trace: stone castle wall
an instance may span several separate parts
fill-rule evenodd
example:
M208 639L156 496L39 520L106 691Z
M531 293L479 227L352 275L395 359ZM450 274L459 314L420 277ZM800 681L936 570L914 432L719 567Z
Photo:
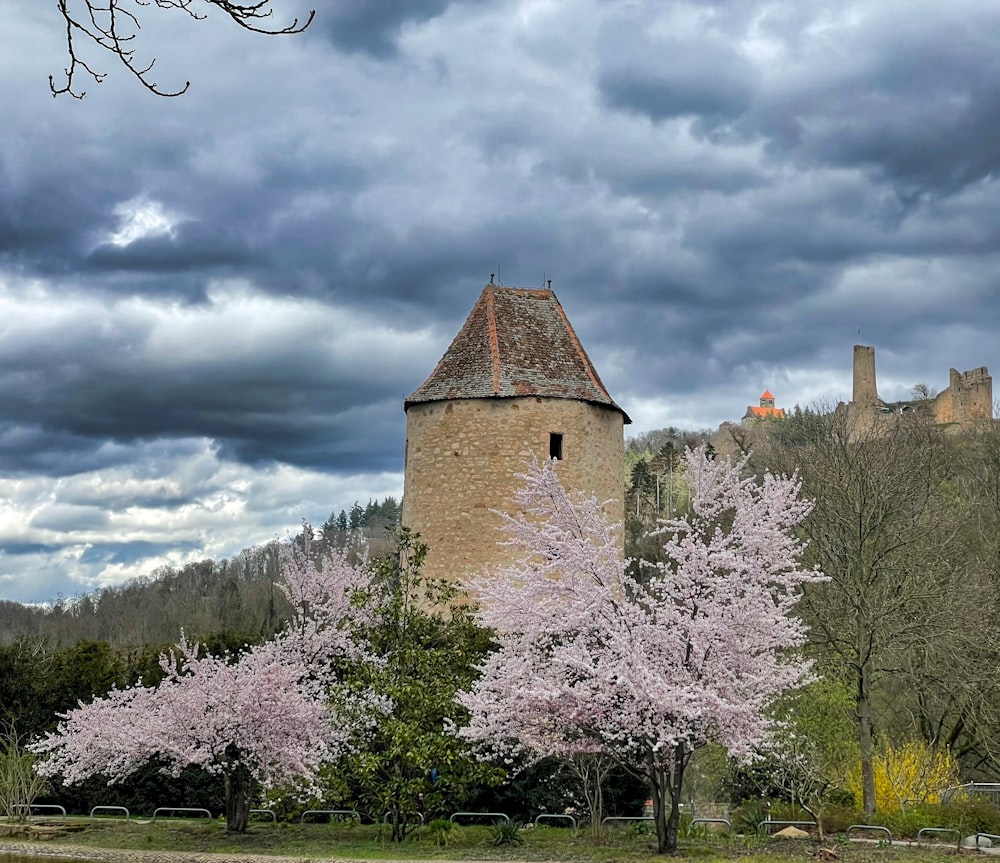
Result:
M986 366L960 373L955 369L949 370L949 387L936 397L934 408L935 421L939 423L953 423L966 424L992 417L992 379Z
M564 487L593 493L599 501L613 500L606 512L615 524L624 520L624 451L623 414L618 410L569 399L526 397L498 399L464 399L411 404L407 410L407 437L402 524L419 531L429 550L424 572L429 576L456 579L510 559L510 550L501 545L500 518L491 509L513 509L512 496L519 484L514 474L522 472L533 451L540 460L548 457L550 433L562 433L563 458L556 467Z

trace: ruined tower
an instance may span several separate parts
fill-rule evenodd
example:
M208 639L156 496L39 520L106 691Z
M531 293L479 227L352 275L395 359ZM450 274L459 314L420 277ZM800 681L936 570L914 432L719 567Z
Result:
M430 548L424 572L431 577L459 578L507 560L511 551L501 544L500 519L492 510L510 510L520 474L531 456L557 459L557 471L566 489L586 491L607 504L607 515L615 522L623 521L624 471L624 425L631 420L608 394L553 291L486 286L464 325L428 379L406 399L407 431L402 524L417 530Z
M858 406L868 406L877 404L879 400L877 393L875 361L875 350L873 346L859 345L854 345L853 364L853 388L852 403Z
M936 397L936 421L942 423L955 423L964 426L992 418L992 379L986 366L964 372L960 372L953 368L949 370L949 387Z

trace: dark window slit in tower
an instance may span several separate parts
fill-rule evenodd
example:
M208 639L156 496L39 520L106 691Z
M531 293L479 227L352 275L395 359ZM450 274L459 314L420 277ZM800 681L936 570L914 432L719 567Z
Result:
M559 460L563 460L563 434L552 432L549 437L549 458Z

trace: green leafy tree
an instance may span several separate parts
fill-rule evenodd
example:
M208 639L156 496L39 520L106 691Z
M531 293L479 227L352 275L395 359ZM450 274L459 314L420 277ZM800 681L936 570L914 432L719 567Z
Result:
M346 779L357 804L377 818L390 822L393 841L400 841L420 823L419 816L427 820L455 810L474 790L502 779L502 771L474 759L468 743L447 731L466 722L468 713L454 702L455 692L468 688L490 646L490 632L475 625L466 606L460 603L456 588L445 582L424 578L420 573L427 547L407 528L392 529L395 550L375 562L374 587L364 601L376 621L365 635L376 661L347 667L341 684L333 693L334 700L350 701L350 694L363 691L383 700L384 711L375 724L354 740L354 750L334 766L334 773Z
M766 771L771 781L783 794L810 814L816 822L821 842L823 838L823 817L828 805L846 796L848 775L859 765L859 748L855 732L854 703L850 690L845 683L835 679L821 678L800 689L788 693L777 702L774 709L777 727L772 746L774 760Z

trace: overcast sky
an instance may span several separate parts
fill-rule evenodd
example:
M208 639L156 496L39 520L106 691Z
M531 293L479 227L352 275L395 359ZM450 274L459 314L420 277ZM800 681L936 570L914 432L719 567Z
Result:
M205 22L144 6L136 58L157 60L155 80L166 89L192 82L187 96L161 100L81 41L80 53L108 78L99 85L79 79L87 98L51 97L47 79L65 66L64 28L52 2L5 0L0 31L0 598L38 602L118 583L167 563L226 556L367 499L401 494L405 398L431 371L493 272L504 285L541 288L548 277L613 397L633 418L630 434L668 426L708 429L737 418L769 387L782 407L849 398L852 344L875 344L881 396L900 400L918 381L943 390L949 368L998 367L1000 212L1000 6L992 0L929 2L496 0L322 0L313 26L300 37L263 37L241 30L210 9ZM277 24L312 7L299 0L275 0Z

